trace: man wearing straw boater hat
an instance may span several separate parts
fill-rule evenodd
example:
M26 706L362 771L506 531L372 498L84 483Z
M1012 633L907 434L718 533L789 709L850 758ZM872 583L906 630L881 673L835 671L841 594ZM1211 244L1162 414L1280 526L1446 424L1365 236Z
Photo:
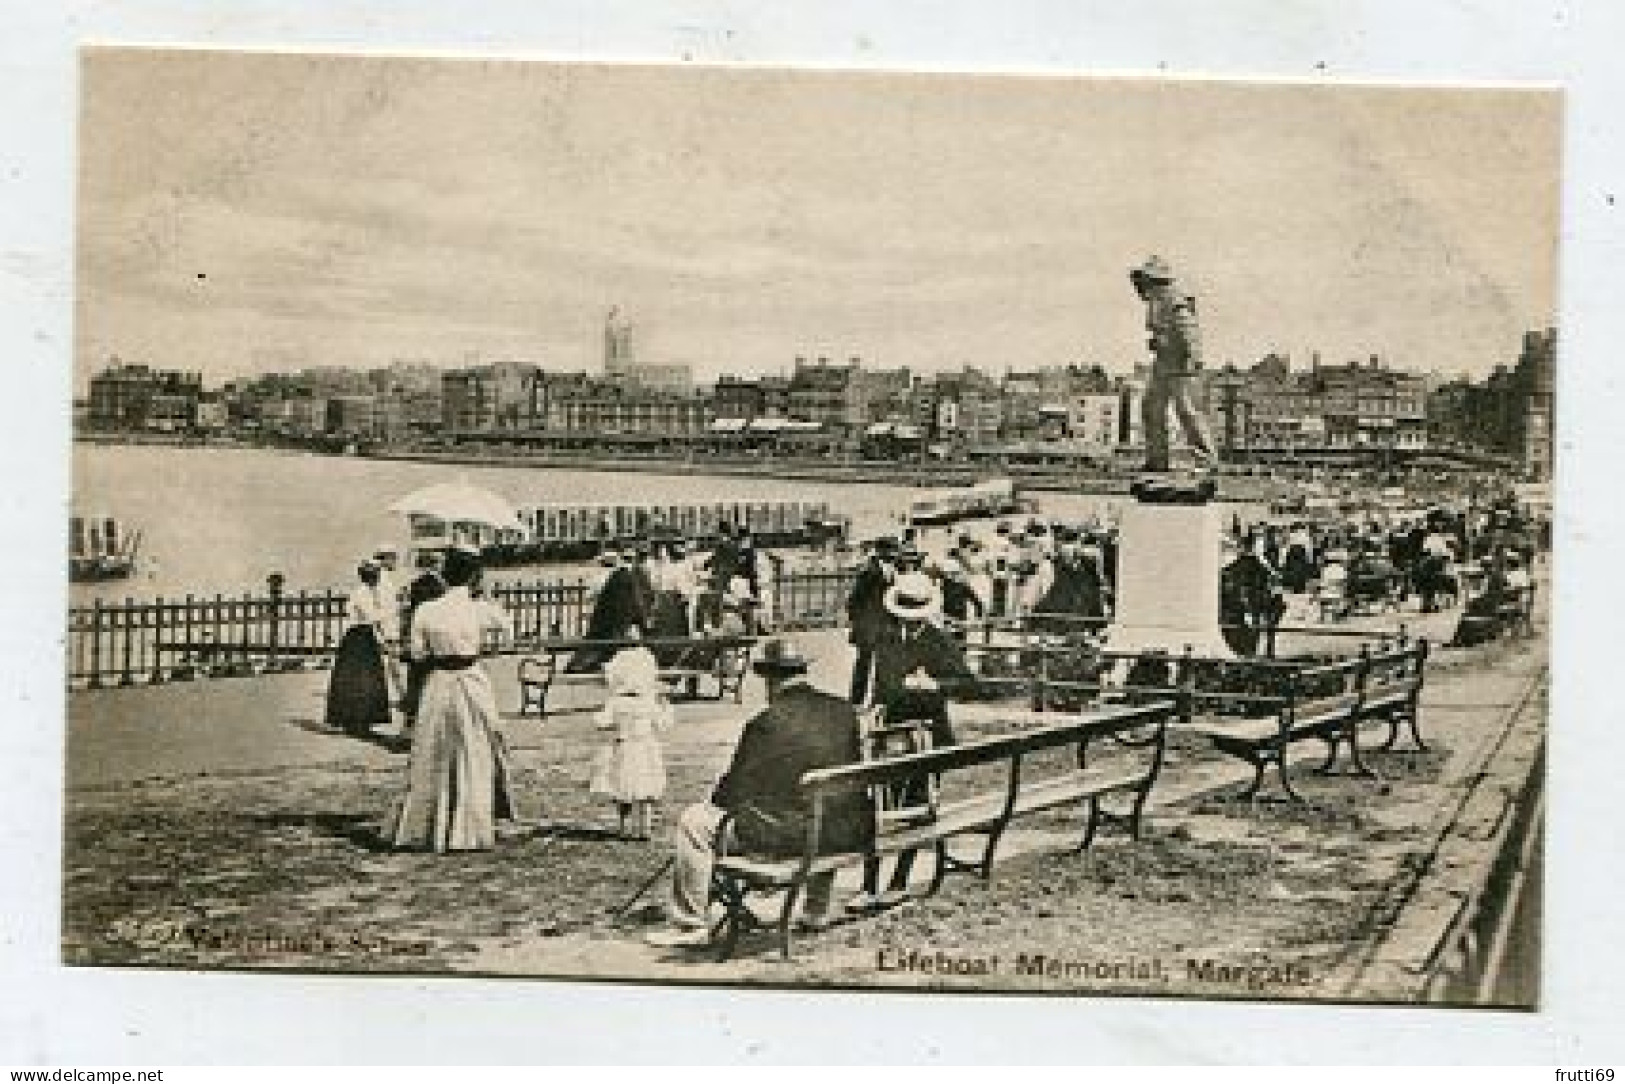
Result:
M942 626L942 594L930 576L922 572L906 572L898 575L884 596L884 607L893 620L876 646L874 703L885 706L902 693L910 676L922 674L940 687L956 687L975 681L961 648Z
M1171 267L1160 257L1154 255L1128 275L1132 285L1147 307L1146 325L1153 357L1150 380L1141 404L1146 450L1146 471L1169 471L1168 413L1171 407L1191 448L1203 465L1211 465L1217 460L1210 434L1190 398L1190 378L1201 369L1201 348L1194 298L1178 289Z
M708 800L691 805L679 815L674 832L673 884L668 910L671 927L648 934L647 941L660 947L696 947L709 941L708 909L712 866L723 849L777 858L802 854L811 813L798 791L800 778L808 771L856 763L861 759L859 719L856 708L845 699L814 688L807 681L808 661L782 640L770 640L752 669L765 680L769 704L746 723L731 761ZM873 840L873 811L867 795L860 787L825 804L821 842L828 853L867 850ZM833 872L808 878L800 927L815 930L828 926Z
M876 648L874 702L881 707L880 726L870 735L875 755L886 756L921 748L950 746L956 742L947 711L947 694L975 683L960 646L942 625L943 594L929 575L923 572L902 572L885 592L884 607L893 620ZM862 890L845 906L859 912L903 902L915 859L912 850L898 853L887 891L879 893L880 859L871 857L864 863ZM891 796L906 806L919 805L924 795L911 787Z

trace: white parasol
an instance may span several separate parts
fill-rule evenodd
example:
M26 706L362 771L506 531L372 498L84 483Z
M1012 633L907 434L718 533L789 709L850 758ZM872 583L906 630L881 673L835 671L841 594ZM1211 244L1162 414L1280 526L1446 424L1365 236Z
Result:
M512 505L502 497L463 481L433 485L417 490L395 501L390 507L390 511L405 515L429 517L447 522L487 526L501 530L524 530L525 526Z

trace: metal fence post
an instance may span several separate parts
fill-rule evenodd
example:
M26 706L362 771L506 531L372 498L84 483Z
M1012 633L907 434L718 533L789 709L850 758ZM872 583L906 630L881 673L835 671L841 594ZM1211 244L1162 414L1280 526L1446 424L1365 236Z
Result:
M132 669L133 641L133 630L131 618L134 606L133 600L127 597L120 611L122 630L122 644L120 668L120 686L129 686L134 684Z
M170 607L166 606L164 597L158 596L151 609L153 616L151 639L146 643L151 652L149 678L149 684L162 684L166 679L164 660L165 650L164 637L168 620Z
M280 670L280 615L284 578L280 572L273 572L266 578L269 595L266 611L269 618L267 633L267 655L266 670Z
M95 599L91 609L89 663L89 676L88 687L94 689L102 688L102 680L101 663L104 607L100 599Z

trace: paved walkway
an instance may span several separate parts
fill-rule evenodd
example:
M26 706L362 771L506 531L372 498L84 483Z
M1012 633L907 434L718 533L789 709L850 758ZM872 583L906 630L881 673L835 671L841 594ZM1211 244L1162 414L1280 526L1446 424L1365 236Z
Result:
M284 768L343 766L384 769L399 764L401 758L384 747L328 731L322 723L329 672L310 672L83 691L68 695L66 780L69 789L159 779L272 772ZM591 711L600 692L586 687L563 687L549 696L554 713L545 720L518 715L517 658L505 657L487 661L504 713L504 733L513 749L545 751L557 735L575 735L591 725ZM684 738L702 743L730 742L749 715L762 705L763 689L755 677L746 680L741 703L702 701L677 705ZM813 680L825 689L844 690L850 661L843 633L820 631L790 636L814 661Z

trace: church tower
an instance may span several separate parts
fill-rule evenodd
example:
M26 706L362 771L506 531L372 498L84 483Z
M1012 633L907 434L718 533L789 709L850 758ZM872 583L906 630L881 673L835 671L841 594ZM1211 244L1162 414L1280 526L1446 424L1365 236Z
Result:
M618 306L613 306L606 317L604 332L604 371L607 378L614 379L625 379L633 376L632 325L622 316Z

